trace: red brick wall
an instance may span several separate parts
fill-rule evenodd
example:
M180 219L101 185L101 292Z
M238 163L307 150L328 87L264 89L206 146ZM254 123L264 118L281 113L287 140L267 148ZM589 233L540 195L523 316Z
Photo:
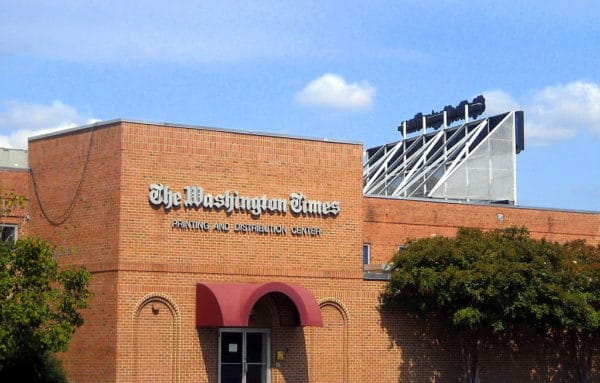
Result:
M63 262L92 265L104 270L107 263L114 264L117 259L119 239L118 234L120 194L119 187L121 170L120 161L120 130L116 125L85 130L34 141L29 143L29 163L32 170L32 182L35 187L32 193L30 231L58 245L77 251L63 256Z
M523 208L499 205L493 206L365 197L363 206L364 218L363 234L365 243L370 243L372 263L388 263L399 245L406 244L408 240L436 235L454 236L458 227L477 227L488 230L513 226L528 228L534 237L563 242L575 239L583 239L592 244L600 244L600 214ZM365 357L364 369L384 370L388 374L390 365L398 367L387 381L416 381L454 382L459 377L461 365L459 340L445 333L441 321L429 318L426 322L403 312L385 309L375 316L376 308L371 306L378 296L375 286L384 287L385 283L370 282L371 300L365 300L359 309L372 322L377 321L381 327L365 327L365 337L369 337L363 353ZM533 334L525 333L507 343L493 339L481 356L482 382L504 382L508 376L515 381L556 382L573 381L573 372L565 362L563 352ZM379 357L385 349L385 357ZM378 378L372 381L386 381ZM503 219L499 220L498 213Z
M343 381L367 382L420 381L453 382L459 372L460 362L455 340L444 335L439 323L425 323L402 313L380 311L377 299L386 282L362 281L361 243L371 242L374 262L388 262L396 247L410 238L436 234L453 235L459 225L489 228L526 225L535 235L561 240L583 237L594 243L598 243L599 215L587 214L362 197L362 147L358 145L126 122L117 123L34 141L30 146L30 162L45 213L56 221L66 212L65 221L51 224L44 216L37 198L31 203L31 231L76 252L62 256L63 264L83 263L94 273L92 287L96 295L86 313L86 324L77 332L70 350L63 358L72 382L130 382L143 381L216 382L217 376L217 329L195 329L195 284L199 282L282 282L304 286L314 294L322 309L325 328L272 327L272 383ZM213 195L235 190L247 197L287 198L291 192L300 192L317 201L341 201L341 212L336 218L304 217L267 213L256 219L245 213L226 214L221 211L152 208L148 200L148 185L160 182L181 193L186 185L198 185ZM235 224L240 223L318 227L324 232L320 237L307 237L227 233L188 231L170 228L173 219ZM525 376L533 367L522 354L524 362L516 365ZM275 367L276 350L285 350L285 360ZM497 370L492 362L487 368L491 378ZM497 213L505 214L503 222L497 221Z
M348 382L348 377L349 342L348 335L348 321L342 307L334 302L326 302L322 305L321 313L324 323L324 327L313 329L311 339L311 362L310 369L312 381L319 382Z
M90 287L94 295L89 308L84 312L85 325L77 330L69 351L64 358L69 377L74 382L115 382L117 358L117 278L119 203L120 157L120 128L113 125L79 131L32 141L29 145L29 164L32 170L32 181L38 192L32 191L28 232L48 240L64 249L59 258L63 265L82 264L94 273Z
M4 192L11 192L28 199L30 195L29 180L29 172L25 169L16 169L0 168L0 190L4 189ZM25 217L27 212L26 205L20 208L14 209L6 216L0 216L0 223L22 225L26 223ZM20 230L21 230L20 234L25 234L25 229L23 225Z
M123 319L119 325L120 340L118 377L120 381L133 381L130 371L135 368L135 356L130 343L135 326L132 316L136 306L147 297L163 295L177 307L179 318L179 349L175 363L185 376L181 376L182 381L214 381L217 373L215 333L207 330L198 331L195 327L195 284L204 281L256 282L281 281L305 286L317 296L329 296L336 287L336 278L361 279L361 240L362 192L355 186L361 184L361 145L356 145L215 131L123 123L123 138L121 196L119 315ZM162 183L181 193L186 185L198 185L213 195L235 190L245 197L263 196L288 199L291 192L300 192L315 200L341 202L341 213L336 217L296 217L291 214L264 214L256 220L244 212L228 215L221 211L174 209L167 211L151 207L148 200L148 186L152 183ZM275 327L273 331L273 353L279 342L289 350L289 358L272 372L272 382L305 382L308 378L304 331L298 328L286 330ZM213 232L213 223L282 225L289 228L286 236ZM208 233L171 229L172 219L206 221L212 224ZM322 235L318 237L295 237L289 231L294 226L321 227Z
M136 364L136 368L132 371L136 381L149 381L157 383L166 383L173 382L179 371L176 367L175 362L177 354L177 322L176 312L165 302L155 299L144 304L138 311L135 318L135 328L134 349Z
M371 243L372 263L387 263L396 251L397 245L404 244L410 239L437 235L454 236L458 227L477 227L487 230L514 226L527 228L533 237L540 238L544 237L550 240L562 242L575 239L584 239L591 244L600 244L600 214L512 207L503 205L482 205L449 203L369 197L365 197L363 206L364 216L364 243ZM498 220L498 214L502 214L503 220Z
M232 272L237 269L251 275L259 275L276 269L278 275L297 274L299 263L307 272L328 270L344 272L361 261L354 256L360 245L362 192L357 186L361 181L361 146L194 129L188 129L126 123L123 127L123 145L121 199L122 221L120 236L120 261L142 265L150 263L168 264L172 267L201 267ZM258 220L245 213L227 215L221 211L186 210L182 208L169 211L151 208L148 201L148 186L152 183L162 183L181 193L186 185L199 185L213 195L234 190L245 196L263 196L287 199L292 192L300 192L315 200L341 202L341 213L336 217L321 218L271 214L264 213ZM213 224L218 222L280 225L321 227L324 232L320 237L268 236L254 234L216 233L203 233L171 229L172 219L207 221Z
M84 325L76 330L75 335L66 354L61 357L70 382L74 383L89 382L116 382L117 348L117 272L112 272L94 272L90 284L90 288L94 293L89 309L84 311Z

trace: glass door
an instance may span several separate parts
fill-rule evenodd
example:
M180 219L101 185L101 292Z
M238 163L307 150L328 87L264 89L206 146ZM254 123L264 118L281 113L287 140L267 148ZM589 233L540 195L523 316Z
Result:
M270 383L269 367L270 346L269 341L269 330L257 329L220 329L219 340L219 383Z
M242 383L243 367L243 357L242 353L243 345L243 332L228 332L222 331L220 334L220 351L219 355L220 363L219 371L220 383Z

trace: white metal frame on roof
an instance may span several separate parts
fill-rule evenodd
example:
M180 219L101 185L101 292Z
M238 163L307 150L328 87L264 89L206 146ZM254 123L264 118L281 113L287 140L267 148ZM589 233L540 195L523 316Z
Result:
M450 129L444 128L431 133L409 138L365 152L365 160L363 168L364 183L363 190L364 195L381 195L397 197L437 198L444 193L442 188L446 188L453 176L459 168L469 165L470 158L476 150L486 144L497 127L502 126L502 129L511 129L510 139L512 148L511 155L511 163L508 167L512 170L512 191L501 198L511 203L516 203L516 159L514 125L514 112L510 112L492 125L489 118L461 125ZM466 191L464 197L449 197L464 200L492 200L490 189L494 188L492 176L492 162L490 158L487 172L489 180L484 181L488 184L488 195L471 196ZM465 172L465 176L468 182L469 172ZM483 183L481 179L475 182Z

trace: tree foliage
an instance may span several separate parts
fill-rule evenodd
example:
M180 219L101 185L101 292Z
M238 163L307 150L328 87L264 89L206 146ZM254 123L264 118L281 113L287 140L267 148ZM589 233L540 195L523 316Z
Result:
M26 199L22 196L13 192L9 191L4 187L0 184L0 216L9 216L10 212L16 209L23 207L25 203Z
M83 324L81 310L87 307L87 303L92 294L87 289L91 274L81 268L60 269L55 258L56 249L47 242L34 238L22 238L15 242L0 243L0 381L2 376L22 369L21 373L31 373L37 371L42 375L46 370L52 353L66 350L76 328Z
M550 333L555 340L562 341L565 347L569 352L576 371L577 381L581 383L591 381L590 372L594 369L600 369L600 245L595 246L589 245L580 240L565 243L564 269L568 272L572 290L578 291L579 305L582 309L578 311L579 315L575 316L562 328L553 329Z
M461 335L465 381L479 382L479 366L478 359L483 334L509 332L515 325L524 324L535 327L542 334L554 334L568 332L587 334L598 330L598 254L581 242L562 245L544 240L533 240L525 228L512 228L487 232L477 229L460 228L455 238L435 237L411 241L407 250L397 254L394 259L391 279L382 297L382 304L404 307L421 315L431 312L440 312L447 319L446 323L449 330Z

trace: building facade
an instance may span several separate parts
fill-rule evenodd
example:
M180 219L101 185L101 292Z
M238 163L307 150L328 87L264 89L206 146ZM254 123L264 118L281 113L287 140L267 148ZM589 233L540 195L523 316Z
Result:
M62 358L72 382L377 382L456 381L461 365L456 342L435 322L425 323L402 312L381 310L378 297L386 283L385 267L395 252L411 238L438 235L452 236L461 225L489 229L526 225L533 235L559 241L582 238L593 244L600 243L600 213L518 208L510 205L488 205L363 196L363 146L357 143L327 141L197 127L114 120L30 139L27 166L6 166L0 169L1 185L28 197L29 205L3 218L5 227L13 227L19 235L37 235L65 249L59 256L62 265L84 265L93 275L91 286L95 296L85 314L85 323L76 333L68 352ZM502 381L502 373L509 370L523 381L550 381L566 374L550 352L531 342L501 361L491 354L483 361L485 381Z

